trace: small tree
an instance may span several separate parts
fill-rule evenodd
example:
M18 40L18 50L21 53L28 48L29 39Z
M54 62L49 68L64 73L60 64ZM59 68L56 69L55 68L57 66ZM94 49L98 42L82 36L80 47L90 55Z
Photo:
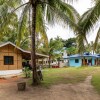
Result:
M59 37L58 37L54 39L50 39L48 46L49 47L41 47L40 50L44 53L49 55L49 67L51 66L50 63L52 58L53 60L59 58L60 56L60 59L62 55L63 45L62 39Z

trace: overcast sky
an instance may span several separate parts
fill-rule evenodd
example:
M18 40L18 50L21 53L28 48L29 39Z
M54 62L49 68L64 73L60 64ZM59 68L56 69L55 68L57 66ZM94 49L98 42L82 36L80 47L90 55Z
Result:
M51 38L55 38L55 37L59 36L64 39L67 39L75 36L73 32L69 31L67 28L63 28L63 27L59 25L56 25L53 27L48 26L47 34L49 39ZM80 14L81 15L87 10L91 7L92 7L92 5L91 0L77 0L79 1L73 4L73 5L75 8ZM94 41L96 34L95 35L96 31L95 31L93 32L92 32L91 36L89 33L88 38L89 42L92 41Z

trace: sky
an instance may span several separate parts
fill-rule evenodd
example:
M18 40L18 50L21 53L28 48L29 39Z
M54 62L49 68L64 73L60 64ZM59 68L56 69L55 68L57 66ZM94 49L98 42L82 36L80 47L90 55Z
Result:
M50 38L54 38L58 36L59 36L63 39L67 39L73 37L75 37L74 33L67 28L63 28L62 26L56 24L56 25L52 27L48 25L47 27L48 27L47 31L47 35L50 40ZM73 4L74 7L79 13L81 15L86 11L94 5L91 3L91 0L78 0L77 2ZM87 37L89 42L96 40L95 39L97 30L96 29L93 33L93 31L88 34Z

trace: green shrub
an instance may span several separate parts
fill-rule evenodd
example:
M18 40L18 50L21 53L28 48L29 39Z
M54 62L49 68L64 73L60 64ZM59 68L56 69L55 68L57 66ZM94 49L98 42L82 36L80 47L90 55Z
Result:
M23 74L24 74L26 78L30 78L31 76L31 69L30 71L29 67L25 67L23 70Z
M63 66L63 68L68 68L70 66Z

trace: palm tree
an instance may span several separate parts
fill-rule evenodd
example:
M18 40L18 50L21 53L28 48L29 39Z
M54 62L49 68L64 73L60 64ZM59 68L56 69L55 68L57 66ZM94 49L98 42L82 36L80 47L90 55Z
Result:
M51 66L51 61L61 57L62 53L61 54L63 47L63 43L61 38L59 37L58 37L54 39L51 38L47 47L45 45L40 47L39 49L41 52L42 53L50 55L49 56L49 60L48 58L49 62L49 69Z
M93 52L96 51L97 48L100 41L100 27L99 30L98 30L96 38L94 44L93 48Z
M98 54L100 54L100 43L99 41L96 49L95 52Z
M89 32L94 26L96 23L97 22L99 21L100 13L100 0L93 0L95 4L95 5L83 14L80 19L78 23L78 27L79 25L78 29L75 30L77 30L77 34L79 46L79 50L81 50L78 52L84 52L85 49L83 48L85 48L84 43L84 39L88 44L86 37L86 36ZM100 33L100 28L99 28L96 39L94 45L94 51L96 48L97 42L100 38L100 36L98 36Z
M15 7L16 5L13 5L13 9L14 8L10 13L9 16L5 16L5 18L10 19L10 16L17 10L21 8L23 8L23 10L21 10L22 14L21 12L21 17L19 19L19 24L18 31L19 29L18 37L18 41L20 41L22 36L23 36L25 29L25 28L29 26L29 28L31 35L31 41L32 39L31 46L32 44L31 51L31 59L33 70L33 82L31 82L35 85L39 83L40 82L36 71L36 58L35 51L36 53L35 41L36 33L40 33L39 32L45 37L47 37L46 34L45 28L46 29L45 23L47 22L53 25L55 21L56 22L60 23L61 21L65 22L65 24L67 23L72 29L76 29L75 28L77 21L78 23L79 15L75 9L70 5L61 0L54 0L56 1L52 0L27 0L29 1L25 3L25 1L23 4L23 0L18 0L18 1L17 6L18 4L20 6L16 7ZM15 4L17 2L17 0L16 1L16 2L12 3L11 0L7 0L9 1L13 4ZM8 22L9 22L9 20L5 21ZM8 15L7 12L6 14ZM30 20L27 20L28 19Z

